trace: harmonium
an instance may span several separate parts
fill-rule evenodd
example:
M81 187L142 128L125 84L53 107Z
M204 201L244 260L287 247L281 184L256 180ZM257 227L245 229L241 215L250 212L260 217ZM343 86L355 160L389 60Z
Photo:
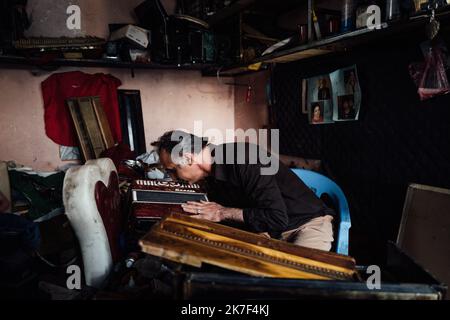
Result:
M55 55L57 57L63 57L66 59L96 59L102 56L104 47L106 42L104 39L90 36L84 37L61 37L57 38L45 37L41 37L22 39L13 42L14 48L27 56L35 56L40 57L47 53Z
M139 242L142 251L152 257L158 257L169 264L177 264L172 273L175 299L340 299L410 299L439 300L444 296L446 288L405 254L393 243L388 244L386 261L382 265L372 266L358 266L352 257L324 251L302 247L220 224L176 213L170 213L159 220ZM380 274L372 276L378 270Z
M208 201L207 193L203 187L199 184L190 184L176 181L154 180L146 179L148 180L136 180L131 183L130 190L130 199L131 207L130 220L135 229L147 231L152 225L163 217L173 213L180 213L188 214L183 211L181 204L191 201Z

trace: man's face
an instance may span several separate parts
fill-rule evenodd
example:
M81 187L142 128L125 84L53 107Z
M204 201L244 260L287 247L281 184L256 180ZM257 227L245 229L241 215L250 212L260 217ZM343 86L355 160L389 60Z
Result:
M205 178L207 174L194 160L190 154L186 155L185 159L187 163L186 165L178 165L173 162L169 153L165 150L161 150L160 155L160 162L165 169L173 179L181 179L190 183L195 183Z

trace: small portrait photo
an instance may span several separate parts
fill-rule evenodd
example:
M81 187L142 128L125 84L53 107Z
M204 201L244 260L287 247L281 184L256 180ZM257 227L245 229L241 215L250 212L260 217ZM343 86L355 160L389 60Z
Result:
M311 108L310 123L315 124L319 124L324 122L324 103L322 102L314 102L312 103L311 104Z
M344 78L345 88L346 94L354 94L356 89L357 82L356 73L355 69L351 69L344 71Z
M354 107L354 95L344 95L342 96L338 96L338 111L339 119L346 120L350 120L355 119L356 113L356 111Z
M318 93L317 100L329 100L331 97L331 92L329 79L325 77L318 79L317 87L318 89Z

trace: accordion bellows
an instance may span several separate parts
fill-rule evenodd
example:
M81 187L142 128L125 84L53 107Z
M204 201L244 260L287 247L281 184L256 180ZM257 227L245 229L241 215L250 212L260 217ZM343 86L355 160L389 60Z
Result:
M171 214L152 227L150 231L139 241L144 252L177 262L197 267L208 264L243 273L254 276L282 278L311 279L324 280L351 280L356 279L355 260L348 256L302 247L249 232L200 219L178 214Z

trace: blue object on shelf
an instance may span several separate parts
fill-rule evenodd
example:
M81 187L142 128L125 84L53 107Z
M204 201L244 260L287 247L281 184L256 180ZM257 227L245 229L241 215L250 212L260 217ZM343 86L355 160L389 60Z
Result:
M351 226L351 222L348 204L347 200L342 190L334 181L323 175L313 171L302 169L291 169L307 186L313 190L318 197L325 193L331 197L339 215L339 223L337 239L336 252L340 254L348 255L349 237L349 230Z
M344 0L342 4L341 15L341 32L343 33L348 32L353 30L355 26L354 20L355 8L355 4L354 0Z

